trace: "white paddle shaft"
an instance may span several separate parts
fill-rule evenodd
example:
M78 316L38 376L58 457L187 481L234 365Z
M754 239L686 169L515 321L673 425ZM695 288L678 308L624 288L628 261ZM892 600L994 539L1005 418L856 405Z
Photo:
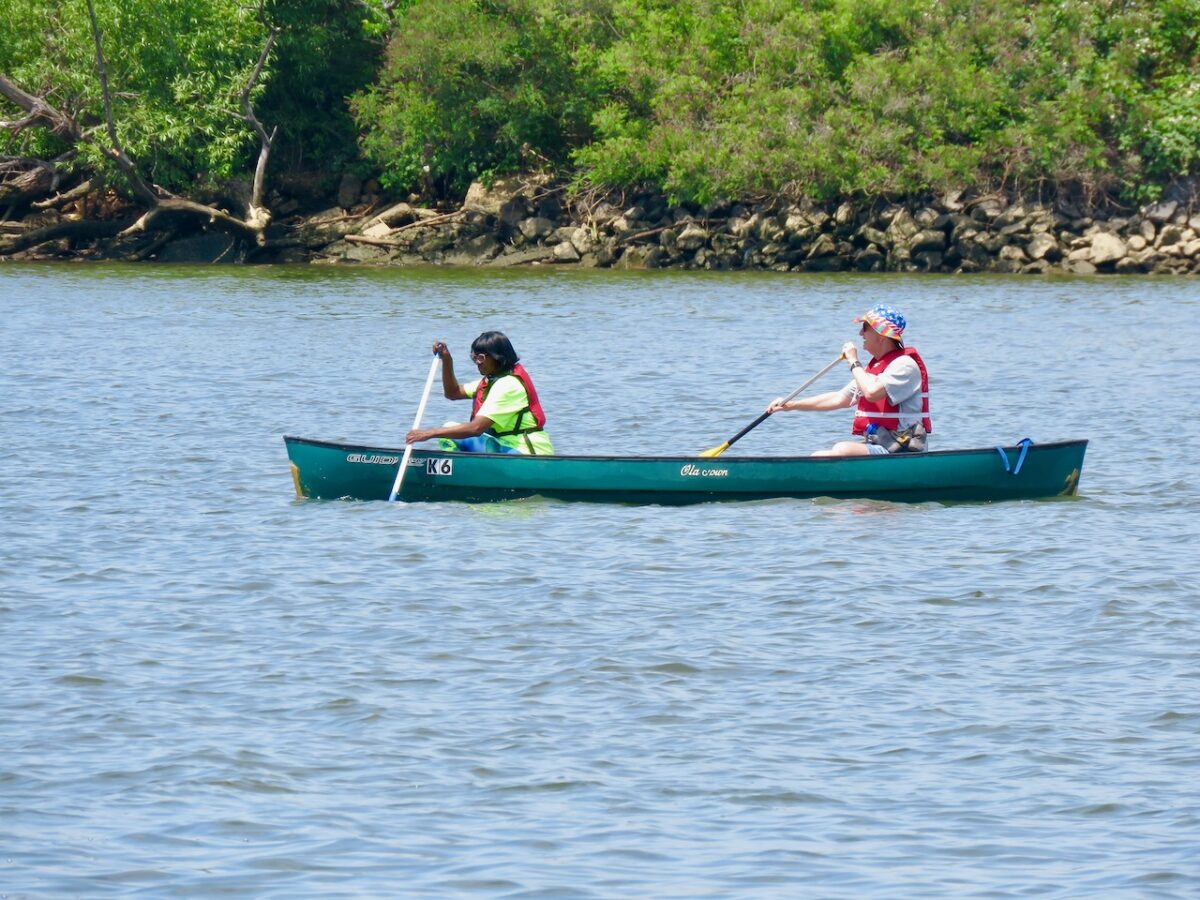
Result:
M784 398L784 403L788 402L805 390L828 372L845 358L841 355L826 366L819 372Z
M413 429L419 428L441 357L435 354L431 364L425 384L423 393L414 420ZM413 449L413 445L407 442L389 497L389 502L394 501L399 493Z

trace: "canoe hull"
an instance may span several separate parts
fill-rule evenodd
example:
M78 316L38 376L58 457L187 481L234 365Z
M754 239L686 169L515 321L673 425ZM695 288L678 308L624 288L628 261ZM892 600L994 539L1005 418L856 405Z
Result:
M1082 440L1030 445L1017 475L1011 473L1020 455L1020 447L1003 447L1004 457L994 448L855 458L791 457L660 457L534 456L413 450L399 500L491 502L539 496L571 501L668 504L812 497L856 498L904 502L976 502L1075 496L1087 442ZM321 441L284 436L296 490L299 497L317 499L387 500L403 450Z

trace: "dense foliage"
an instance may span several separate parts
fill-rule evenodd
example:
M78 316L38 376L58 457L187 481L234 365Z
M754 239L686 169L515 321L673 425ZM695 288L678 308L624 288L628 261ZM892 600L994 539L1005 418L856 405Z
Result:
M399 183L412 182L421 164L455 182L518 164L522 145L560 165L569 153L583 185L656 184L678 198L696 200L784 192L817 196L893 194L982 185L1028 191L1066 184L1128 196L1151 194L1167 179L1200 171L1200 0L718 0L416 0L403 12L379 83L356 106L367 154Z
M696 201L779 193L823 198L850 195L902 195L941 189L1001 186L1021 192L1076 187L1131 199L1151 197L1173 178L1200 174L1200 0L627 0L263 0L257 8L240 0L97 0L121 140L150 179L181 189L246 172L258 144L236 103L271 26L282 32L253 97L262 122L281 131L272 164L331 172L359 166L377 171L396 190L425 185L453 197L474 179L517 169L542 168L571 173L579 186L655 185L677 198ZM0 71L96 128L104 121L85 6L80 0L8 0L0 26ZM47 157L62 149L48 133L28 130L16 137L0 131L0 154Z
M213 184L251 169L260 143L241 115L240 100L272 26L279 29L279 38L251 97L266 129L280 128L277 159L302 159L307 148L318 166L356 158L355 133L344 98L374 77L378 57L377 42L364 30L365 9L353 0L271 0L258 9L239 0L189 0L164 4L155 0L96 0L95 6L112 97L114 122L121 144L146 177L172 190ZM0 72L75 118L86 129L103 129L104 113L87 7L81 0L8 0L5 17L0 17ZM48 132L31 128L14 137L0 130L0 154L49 158L66 148ZM107 165L97 147L81 146L79 150L95 169ZM2 118L16 119L6 108Z
M445 190L461 192L471 180L534 165L567 163L570 150L586 145L599 88L588 80L587 67L576 59L571 22L549 3L536 0L440 0L412 3L398 16L378 83L355 99L354 109L364 129L363 149L382 168L386 184L408 186L428 175Z

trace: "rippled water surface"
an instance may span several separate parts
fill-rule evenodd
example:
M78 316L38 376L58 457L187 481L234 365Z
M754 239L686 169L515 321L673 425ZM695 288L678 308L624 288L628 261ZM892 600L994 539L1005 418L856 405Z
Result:
M679 897L1200 896L1200 611L1197 598L1196 341L1200 281L854 277L535 271L502 272L0 266L0 425L5 450L0 485L0 893L8 897L184 896ZM664 507L571 505L538 499L498 506L296 501L281 434L396 444L414 416L434 338L447 339L464 365L468 341L487 327L508 331L538 382L559 452L691 453L720 443L838 354L855 314L879 300L901 306L932 373L937 447L1090 438L1079 500L945 506L817 500ZM839 438L849 419L836 413L774 417L730 453L803 453ZM465 407L435 398L427 422L463 416Z

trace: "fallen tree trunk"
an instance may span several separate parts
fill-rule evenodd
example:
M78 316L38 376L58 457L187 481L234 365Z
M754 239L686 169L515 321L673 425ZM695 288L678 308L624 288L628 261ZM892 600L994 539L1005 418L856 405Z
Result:
M129 219L108 221L92 220L67 220L51 225L30 230L5 243L0 243L0 254L9 255L47 243L66 238L77 240L82 239L96 239L118 236L129 224Z
M35 210L56 209L87 196L93 191L93 181L89 179L71 189L48 199L33 202L29 205Z

